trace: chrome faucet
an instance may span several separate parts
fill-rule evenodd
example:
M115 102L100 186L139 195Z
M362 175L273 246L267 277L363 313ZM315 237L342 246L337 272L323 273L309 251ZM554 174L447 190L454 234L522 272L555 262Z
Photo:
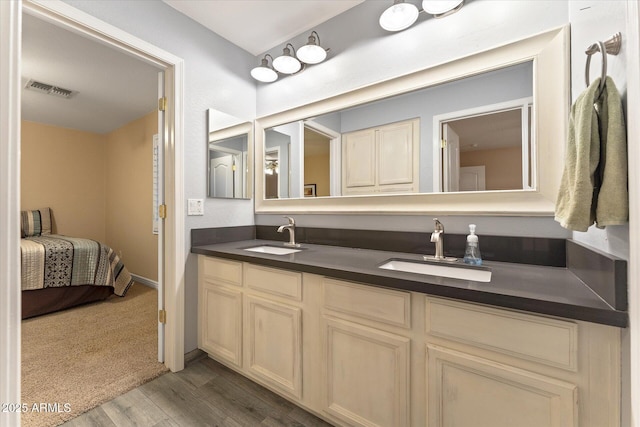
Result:
M288 219L288 224L284 225L278 227L277 232L282 233L285 229L289 231L289 242L284 244L285 246L294 247L300 247L300 244L295 242L295 220L291 217L285 216L283 217Z
M434 218L435 224L435 229L431 236L431 242L435 242L435 254L433 258L437 260L445 260L443 248L444 232L444 227L442 223L436 218Z

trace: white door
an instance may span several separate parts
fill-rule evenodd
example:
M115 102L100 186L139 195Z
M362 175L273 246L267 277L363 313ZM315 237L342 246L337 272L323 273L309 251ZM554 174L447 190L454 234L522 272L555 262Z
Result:
M459 182L459 191L483 191L486 189L485 174L485 166L471 166L467 167L460 167L459 172L460 177Z
M454 192L459 191L460 157L460 144L458 135L446 122L443 126L443 138L445 142L445 146L443 149L443 191Z
M213 191L213 197L234 198L234 156L229 154L224 156L215 158L211 160L211 180L210 187Z
M154 210L165 205L164 164L165 159L164 152L166 140L165 131L165 112L159 108L158 111L158 126L157 157L156 161L157 173L157 182L155 198L157 198L157 206L154 206ZM158 286L158 312L165 310L164 287L164 241L165 237L164 224L164 219L160 217L158 210L153 215L157 215L158 245L158 278L157 282ZM164 324L158 316L158 361L163 363L165 359L164 355L165 341L164 343L165 331ZM158 99L164 98L165 94L165 85L164 72L158 72Z

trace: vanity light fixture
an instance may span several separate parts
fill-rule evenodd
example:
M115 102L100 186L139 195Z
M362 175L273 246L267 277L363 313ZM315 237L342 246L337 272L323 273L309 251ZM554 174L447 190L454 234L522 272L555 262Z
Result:
M261 64L251 70L251 76L258 81L268 83L276 81L279 77L279 73L288 75L295 74L303 70L306 65L318 64L326 59L328 50L321 46L320 37L316 31L312 31L308 39L308 43L297 50L291 43L287 43L283 50L282 54L274 59L271 55L266 54L261 61ZM269 58L272 62L269 66Z
M411 26L417 20L419 13L418 8L413 4L404 2L406 0L394 0L393 5L386 9L379 18L379 23L382 28L388 31L401 31Z
M316 31L312 31L310 36L308 38L308 43L298 49L296 55L299 60L304 63L309 64L317 64L323 61L327 56L327 51L320 46L320 38Z
M278 75L271 65L269 65L267 57L271 59L271 63L273 63L273 59L270 54L266 54L261 61L261 64L251 70L251 76L255 79L259 81L268 83L274 81L278 79Z
M393 5L387 8L381 15L379 19L380 26L387 31L400 31L409 27L415 23L420 13L425 12L430 14L437 18L441 18L449 15L461 9L465 0L422 0L422 9L420 10L414 4L405 2L405 0L394 0Z
M274 68L279 72L285 74L294 74L302 69L302 63L296 57L291 54L292 49L294 54L296 53L294 46L290 43L288 43L283 50L283 54L275 58L272 62ZM291 49L289 49L290 45Z

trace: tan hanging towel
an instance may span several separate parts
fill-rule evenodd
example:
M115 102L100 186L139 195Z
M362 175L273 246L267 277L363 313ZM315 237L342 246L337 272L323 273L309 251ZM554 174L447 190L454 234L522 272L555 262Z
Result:
M555 219L564 227L576 231L586 231L594 222L599 229L609 225L619 225L628 222L627 152L625 124L620 95L611 77L606 77L603 93L598 97L600 78L596 79L578 98L571 109L565 166L556 203Z

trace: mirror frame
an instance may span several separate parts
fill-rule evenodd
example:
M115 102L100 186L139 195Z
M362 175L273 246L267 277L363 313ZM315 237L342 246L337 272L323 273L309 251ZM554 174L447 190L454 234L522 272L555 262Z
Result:
M253 172L254 168L252 167L254 159L253 151L254 143L254 125L250 122L246 122L232 126L222 129L210 132L208 135L206 156L207 166L207 198L212 199L243 200L248 200L252 199L253 191L252 185L254 181L253 178ZM245 179L245 183L246 197L237 197L229 198L213 197L209 196L210 192L210 183L211 163L209 158L210 144L215 141L221 140L242 135L247 134L247 167Z
M402 214L435 213L442 215L552 216L555 210L555 202L562 173L570 100L569 26L564 26L540 34L415 72L285 111L256 119L254 136L255 170L255 212L259 214L329 213L360 214ZM261 166L264 158L264 132L266 128L309 118L415 90L463 78L527 61L533 61L534 88L533 127L536 143L534 184L533 189L445 193L424 193L283 199L264 199L264 179Z

